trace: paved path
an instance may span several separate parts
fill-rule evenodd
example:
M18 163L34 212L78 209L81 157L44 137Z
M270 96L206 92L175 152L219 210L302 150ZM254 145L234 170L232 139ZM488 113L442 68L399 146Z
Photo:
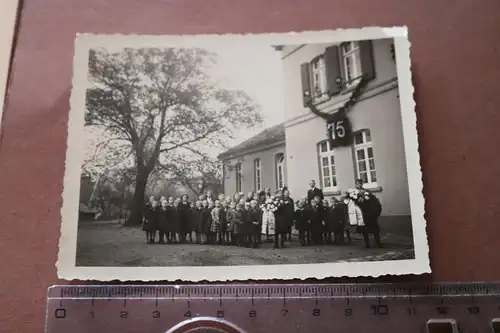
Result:
M123 227L115 223L98 223L83 223L79 226L77 252L77 266L198 266L243 265L290 264L337 262L409 259L414 257L411 239L402 238L394 235L382 235L384 248L380 249L376 248L365 249L361 238L357 234L354 238L353 244L340 246L332 245L301 247L295 235L291 243L286 243L287 249L273 249L271 243L265 243L258 249L229 246L201 245L192 244L172 245L149 245L145 243L144 233L138 228Z

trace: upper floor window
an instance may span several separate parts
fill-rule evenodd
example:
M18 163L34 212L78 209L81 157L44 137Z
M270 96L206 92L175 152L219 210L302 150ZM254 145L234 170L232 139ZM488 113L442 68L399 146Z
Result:
M261 191L262 189L261 169L261 160L259 159L255 159L254 162L254 183L255 181L254 187L255 191Z
M341 93L344 89L348 89L356 85L363 76L368 80L375 78L375 69L373 55L372 41L362 41L346 42L339 45L332 45L326 48L325 51L308 62L300 65L303 101L304 106L327 100L332 96Z
M363 180L366 187L377 187L377 180L375 162L373 147L372 142L371 134L370 130L363 130L354 135L354 150L355 154L356 166L357 178Z
M235 170L236 188L236 192L242 192L242 165L241 163L237 163L235 166Z
M342 63L344 70L344 80L347 87L352 86L358 83L362 76L362 69L359 42L347 42L341 44Z
M318 101L327 97L328 97L326 77L325 64L325 60L323 54L313 60L311 63L311 75L313 92L312 92L314 101Z
M285 157L283 153L281 153L276 155L276 185L277 189L283 188L285 184Z
M319 144L319 159L320 163L321 183L324 190L328 190L333 191L337 190L337 186L338 186L336 174L335 163L335 157L334 150L331 146L329 141L324 141Z

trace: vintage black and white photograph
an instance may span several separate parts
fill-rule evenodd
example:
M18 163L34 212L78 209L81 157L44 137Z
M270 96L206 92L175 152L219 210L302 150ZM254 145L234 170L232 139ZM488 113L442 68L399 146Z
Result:
M427 241L410 62L410 48L406 28L365 28L360 29L282 34L173 36L79 35L75 41L74 75L68 131L67 159L64 186L58 274L63 279L216 281L254 279L397 275L430 273Z

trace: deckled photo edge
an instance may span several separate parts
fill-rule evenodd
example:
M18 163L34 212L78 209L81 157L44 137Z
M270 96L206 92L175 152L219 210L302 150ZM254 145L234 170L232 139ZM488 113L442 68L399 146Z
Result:
M73 72L68 121L67 144L63 185L61 216L61 222L58 259L56 263L56 267L58 272L69 267L75 266L76 258L76 251L78 224L71 221L78 221L78 213L80 182L74 179L80 180L81 166L83 157L82 140L84 129L85 95L84 85L81 84L86 78L88 70L86 63L88 60L88 46L75 39L73 61Z
M427 224L425 218L425 201L423 193L423 183L420 159L417 127L416 108L416 104L414 98L415 89L412 82L411 55L411 43L407 37L395 37L396 56L398 60L396 64L398 72L399 90L405 152L406 158L406 166L408 177L410 204L412 215L413 236L415 243L415 258L424 261L430 273L430 267L428 241L426 230ZM405 73L404 80L401 80L400 73Z
M408 37L408 30L406 26L397 26L393 27L370 27L328 30L309 31L280 33L244 34L206 34L184 35L145 35L123 34L97 34L85 33L77 34L75 39L77 44L91 48L104 47L108 48L115 46L121 48L129 47L134 48L161 47L201 47L234 42L247 44L258 43L264 43L268 44L277 43L281 45L290 45L324 43L335 43L347 40L357 41L360 40L372 40L389 38Z
M176 281L197 282L207 281L212 282L220 282L254 280L304 280L311 279L371 277L375 278L384 276L421 275L431 272L427 265L414 259L407 260L372 262L346 263L305 264L291 265L230 266L180 267L78 267L62 270L59 278L66 280L125 281L172 282Z
M255 279L297 279L337 277L352 277L418 274L430 273L426 230L422 179L419 160L416 126L415 103L413 97L414 88L411 81L410 44L408 40L406 27L382 28L370 27L366 28L249 35L202 35L180 36L100 35L79 34L75 41L73 87L70 100L70 113L68 125L68 137L63 197L61 233L57 265L58 277L67 280L78 279L134 281L172 281L176 280L193 281L221 281ZM83 131L83 118L85 99L85 91L81 87L81 81L86 79L88 54L89 48L112 45L137 47L161 45L166 46L195 46L202 39L209 43L209 39L223 43L225 38L234 38L243 43L248 43L240 38L249 36L251 41L259 42L262 38L268 43L275 38L277 44L291 44L331 42L371 39L394 38L396 47L398 81L401 98L401 107L408 178L410 193L415 259L394 261L339 263L307 264L307 273L303 264L297 265L180 267L90 267L76 266L77 223L73 222L77 215L79 183L73 179L79 179L82 156L78 139Z

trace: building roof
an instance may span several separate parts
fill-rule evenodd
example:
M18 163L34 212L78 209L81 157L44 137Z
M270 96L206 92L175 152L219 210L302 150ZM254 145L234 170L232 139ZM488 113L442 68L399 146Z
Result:
M244 151L251 150L260 146L277 142L285 140L285 127L283 122L281 124L268 128L263 131L239 144L220 154L218 157L220 159L243 152Z

